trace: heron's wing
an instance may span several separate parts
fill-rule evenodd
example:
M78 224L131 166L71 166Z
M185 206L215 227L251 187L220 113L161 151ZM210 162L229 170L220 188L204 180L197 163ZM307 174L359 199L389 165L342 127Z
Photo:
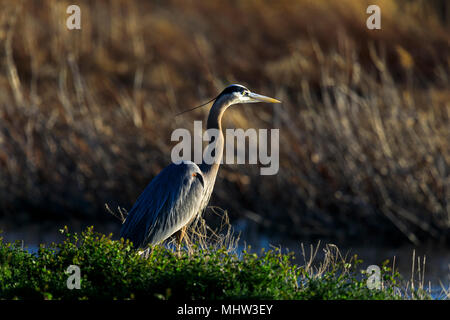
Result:
M131 240L136 247L142 247L148 244L154 244L164 240L187 224L199 210L203 193L203 187L200 179L192 179L192 173L202 174L197 165L191 162L186 161L179 164L171 164L160 172L148 185L138 199L130 211L121 231L121 237Z

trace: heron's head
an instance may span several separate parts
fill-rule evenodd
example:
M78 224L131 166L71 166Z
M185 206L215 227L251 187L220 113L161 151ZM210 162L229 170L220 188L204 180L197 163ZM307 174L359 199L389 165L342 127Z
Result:
M237 84L232 84L225 88L216 99L216 101L221 101L227 104L227 105L231 105L241 103L256 103L260 102L273 103L282 103L279 100L258 94L252 92L244 86Z

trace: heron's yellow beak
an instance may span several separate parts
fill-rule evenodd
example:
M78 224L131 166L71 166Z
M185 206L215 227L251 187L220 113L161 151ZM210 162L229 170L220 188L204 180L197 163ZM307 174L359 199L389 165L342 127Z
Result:
M250 93L252 92L248 93L248 97L251 98L252 101L250 102L258 102L275 103L280 103L282 102L278 100L273 98L262 95L261 95L254 93Z

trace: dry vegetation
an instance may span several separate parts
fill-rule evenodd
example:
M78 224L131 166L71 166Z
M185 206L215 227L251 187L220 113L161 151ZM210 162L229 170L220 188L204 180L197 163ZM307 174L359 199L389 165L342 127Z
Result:
M372 240L450 243L450 97L449 80L450 59L448 5L443 1L377 1L382 10L382 30L370 31L365 26L367 1L178 1L79 1L82 12L82 31L68 31L65 26L67 1L2 1L0 5L0 220L21 224L48 219L93 221L111 219L105 212L104 204L129 208L145 186L170 160L170 133L178 127L193 128L192 120L205 120L208 108L202 109L174 118L174 114L208 100L229 83L242 83L252 90L282 99L282 106L250 105L232 108L225 116L225 127L280 128L280 170L277 176L259 176L259 168L249 165L223 165L211 203L229 210L231 221L242 217L266 230L304 238L324 238L363 242Z

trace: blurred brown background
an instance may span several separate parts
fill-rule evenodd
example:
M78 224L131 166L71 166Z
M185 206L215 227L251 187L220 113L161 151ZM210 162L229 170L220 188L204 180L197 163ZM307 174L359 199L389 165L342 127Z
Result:
M284 103L275 106L243 105L229 109L224 118L226 128L280 128L280 170L276 176L260 176L258 165L222 165L210 204L227 210L233 223L246 226L245 232L263 233L294 239L326 239L343 243L419 243L450 244L450 43L449 4L445 1L311 1L303 0L255 1L76 1L81 9L81 30L66 30L68 1L0 1L0 228L6 232L32 225L50 228L96 224L117 233L120 226L103 206L129 208L146 185L170 161L171 133L176 128L193 129L193 120L206 120L208 108L202 108L175 118L174 114L209 100L230 83L241 83L253 91L278 98ZM366 8L371 3L381 7L381 30L368 30ZM213 225L218 218L208 210L204 218Z

